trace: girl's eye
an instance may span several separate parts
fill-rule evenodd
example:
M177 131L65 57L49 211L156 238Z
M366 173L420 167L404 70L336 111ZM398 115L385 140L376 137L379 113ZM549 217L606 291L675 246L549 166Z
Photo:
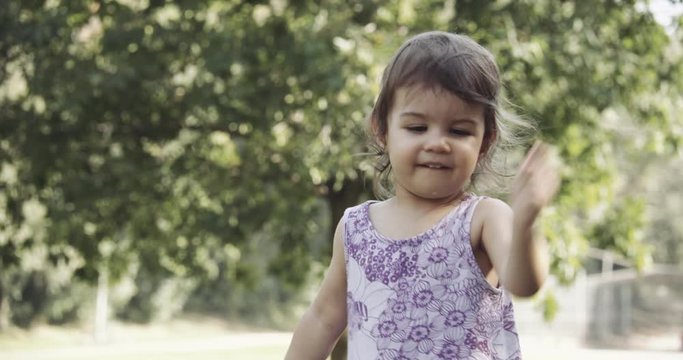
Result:
M406 129L411 132L420 133L424 132L427 130L427 126L421 125L414 125L406 127L408 128Z
M467 136L471 135L471 132L469 130L459 129L451 129L450 132L451 134L459 136Z

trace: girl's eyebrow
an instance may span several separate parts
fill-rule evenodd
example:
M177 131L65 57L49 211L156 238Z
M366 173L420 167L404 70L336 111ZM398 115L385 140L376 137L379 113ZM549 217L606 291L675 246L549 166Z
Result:
M424 120L428 118L427 117L426 115L422 113L413 111L405 111L401 113L400 112L399 117L403 118L404 117L416 117ZM467 117L463 117L461 118L456 118L452 119L453 122L458 123L470 123L474 125L478 124L479 122L471 118Z
M423 114L418 112L410 111L406 111L399 114L399 117L416 117L424 119L426 118L426 115Z

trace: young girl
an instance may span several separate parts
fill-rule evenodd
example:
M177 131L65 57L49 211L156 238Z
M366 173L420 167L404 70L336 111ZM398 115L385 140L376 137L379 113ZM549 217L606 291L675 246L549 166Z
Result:
M347 209L336 229L332 260L318 295L296 328L286 359L326 359L343 329L348 326L348 359L518 359L520 352L509 293L519 296L531 296L542 285L548 270L545 242L534 232L534 224L543 207L551 201L558 187L559 179L546 145L536 143L525 158L512 185L510 203L465 192L480 173L497 173L496 149L505 146L509 134L505 123L511 120L500 108L500 75L492 54L467 36L431 31L411 38L397 51L384 73L380 93L370 118L371 132L380 151L379 167L380 177L390 180L392 197L380 202L372 201Z

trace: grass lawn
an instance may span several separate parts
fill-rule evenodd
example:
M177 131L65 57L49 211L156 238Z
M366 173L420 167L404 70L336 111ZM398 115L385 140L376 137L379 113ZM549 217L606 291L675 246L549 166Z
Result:
M101 343L95 343L90 330L86 328L68 327L59 327L40 325L29 330L11 329L0 334L0 359L5 360L93 360L148 360L161 359L178 360L182 359L195 360L231 359L260 360L282 360L292 334L264 329L249 328L214 319L201 319L193 318L152 325L135 325L112 322L109 327L107 339Z
M42 352L39 354L24 352L14 354L0 352L2 360L39 360L58 359L81 360L150 360L154 359L175 360L227 360L282 360L287 347L279 346L266 346L264 347L256 347L228 350L214 350L206 351L200 350L184 353L168 353L162 352L151 354L133 354L129 353L121 354L107 354L104 350L101 354L85 353L78 351L71 353L61 351L51 354L48 352Z
M146 326L114 323L110 326L107 340L102 343L94 343L89 329L61 327L38 326L28 331L14 329L0 334L0 360L192 360L282 360L291 338L290 333L262 329L244 328L213 319L186 319L167 323ZM586 349L575 344L552 341L552 333L538 337L524 337L523 350L525 360L653 360L666 360L683 359L682 353L677 351L634 351Z

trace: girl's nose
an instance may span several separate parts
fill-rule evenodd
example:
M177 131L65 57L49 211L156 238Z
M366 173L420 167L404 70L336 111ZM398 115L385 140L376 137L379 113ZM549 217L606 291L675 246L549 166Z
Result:
M446 137L442 135L434 135L428 139L425 145L425 151L435 152L439 153L450 152L451 149Z

